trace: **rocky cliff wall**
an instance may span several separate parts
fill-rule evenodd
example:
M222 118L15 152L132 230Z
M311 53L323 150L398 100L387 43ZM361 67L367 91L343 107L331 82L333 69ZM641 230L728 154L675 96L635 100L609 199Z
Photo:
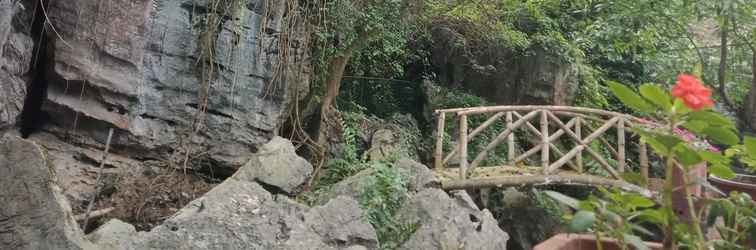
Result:
M437 73L440 83L445 86L467 90L471 93L485 98L490 101L500 105L515 104L524 105L541 104L570 105L574 100L578 85L576 72L573 66L563 60L559 56L539 48L529 48L524 53L515 51L502 45L490 44L475 44L477 41L469 41L453 27L440 23L431 27L431 64Z
M36 11L41 7L36 0L0 0L0 90L0 124L13 124L23 108L23 101L35 86L26 87L36 75L43 74L46 86L46 95L43 110L53 120L43 128L75 145L100 146L105 142L108 128L117 129L112 147L115 153L138 159L203 159L229 173L245 162L244 156L256 151L256 147L272 138L296 98L307 94L309 79L309 51L306 40L308 35L296 12L296 1L233 0L116 0L108 2L89 0L49 1L43 12ZM46 21L44 36L49 44L41 49L47 67L35 70L30 67L35 40L30 27L34 20ZM211 43L201 40L206 33Z

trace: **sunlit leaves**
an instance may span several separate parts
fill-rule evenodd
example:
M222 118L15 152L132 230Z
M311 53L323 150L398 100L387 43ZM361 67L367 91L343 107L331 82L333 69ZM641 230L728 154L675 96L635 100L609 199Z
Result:
M629 107L640 113L654 113L655 108L641 97L633 92L631 89L626 86L616 82L608 81L607 84L611 92L622 102Z
M668 111L672 108L672 101L669 95L663 90L659 86L650 84L644 84L639 88L640 94L652 103L663 110Z

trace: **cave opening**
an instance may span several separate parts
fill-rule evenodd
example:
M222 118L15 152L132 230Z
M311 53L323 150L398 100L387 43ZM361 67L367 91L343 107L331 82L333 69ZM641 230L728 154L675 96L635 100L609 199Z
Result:
M23 107L20 116L20 133L23 138L28 138L31 134L40 129L49 119L49 115L42 110L42 106L47 98L47 91L48 85L47 72L50 68L50 62L53 57L53 49L50 45L48 36L46 34L46 16L44 12L48 5L49 0L44 0L36 3L34 9L34 14L31 29L31 36L34 40L34 45L29 70L29 81L26 87L26 94Z

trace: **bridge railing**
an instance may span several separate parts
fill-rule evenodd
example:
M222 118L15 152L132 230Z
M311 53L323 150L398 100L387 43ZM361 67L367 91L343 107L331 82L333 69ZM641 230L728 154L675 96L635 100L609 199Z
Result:
M507 164L511 166L535 156L540 152L540 163L544 175L549 175L566 165L580 173L584 171L584 153L588 154L598 165L616 179L622 179L620 175L627 167L627 142L630 124L644 121L629 115L590 108L563 106L493 106L489 107L480 107L436 110L438 120L434 158L434 167L438 170L442 170L456 157L459 163L459 178L466 179L471 171L480 166L496 147L505 142L507 146ZM468 144L484 131L497 122L506 124L503 129L472 158L468 158ZM452 116L456 116L459 123L456 146L448 150L444 150L445 123ZM517 153L516 131L528 131L530 137L536 136L533 147L521 153ZM647 146L638 140L640 172L644 179L648 179L648 165ZM611 154L615 162L614 166L588 144L598 140ZM489 115L491 116L478 126L470 131L468 118L477 115ZM562 150L558 145L564 146L564 143L556 143L565 135L573 145L569 150ZM603 137L609 131L616 131L616 145ZM558 156L554 160L551 156Z

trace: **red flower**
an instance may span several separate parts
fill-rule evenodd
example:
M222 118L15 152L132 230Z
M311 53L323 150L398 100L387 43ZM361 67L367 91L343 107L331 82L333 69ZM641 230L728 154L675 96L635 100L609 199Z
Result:
M680 98L687 107L693 110L699 110L706 107L712 106L713 102L710 98L711 94L711 90L703 86L700 81L693 76L686 74L679 74L676 82L671 91L671 95L675 97Z

